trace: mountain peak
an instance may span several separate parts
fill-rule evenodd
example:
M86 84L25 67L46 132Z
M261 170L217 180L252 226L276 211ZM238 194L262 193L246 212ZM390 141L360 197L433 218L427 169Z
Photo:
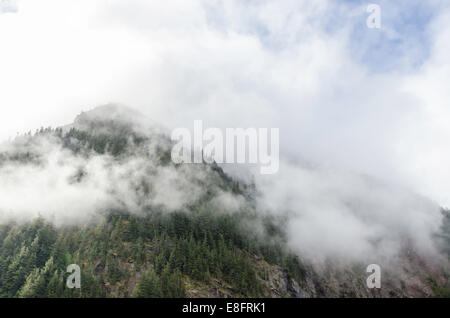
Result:
M109 104L98 106L86 112L83 112L77 116L75 120L75 124L87 121L99 120L104 121L110 120L124 122L136 122L141 120L145 116L136 110L123 105L110 103L112 104Z

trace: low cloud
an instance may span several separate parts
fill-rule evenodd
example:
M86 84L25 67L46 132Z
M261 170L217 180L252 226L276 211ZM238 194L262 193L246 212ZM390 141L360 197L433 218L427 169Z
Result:
M72 151L65 149L57 139L47 136L41 136L28 141L30 137L19 137L26 141L3 145L3 153L13 157L18 154L30 154L33 159L6 161L0 165L0 221L27 221L40 216L59 224L81 224L98 219L104 213L117 210L140 214L153 209L168 211L183 210L187 206L196 202L203 194L204 188L197 182L206 178L206 171L197 166L186 167L182 166L178 168L172 165L162 166L156 163L151 153L144 152L120 159L104 154L75 155ZM152 151L155 147L150 143L144 148Z
M273 175L251 174L253 166L223 165L231 174L241 179L245 176L249 192L242 195L221 189L224 180L207 165L200 164L162 165L157 154L163 149L170 150L169 139L157 134L147 135L148 141L136 147L133 143L127 155L116 157L106 154L102 155L83 148L76 154L62 145L61 140L48 133L34 137L24 136L1 146L0 182L0 221L27 221L40 216L58 225L83 224L97 221L112 211L122 211L142 215L157 211L166 213L188 210L209 195L211 213L235 213L256 208L254 219L243 220L245 227L259 235L264 235L262 223L263 217L270 216L282 221L281 229L285 232L288 247L303 258L322 263L329 259L350 262L370 262L381 263L393 259L408 249L436 259L438 255L433 237L439 230L442 218L440 207L430 200L397 186L393 186L371 177L324 167L282 161L279 174Z
M425 255L438 256L433 237L439 230L442 218L439 206L425 198L398 187L394 187L367 176L319 167L306 167L283 162L278 177L257 177L257 187L262 193L259 205L259 210L288 218L286 229L290 248L299 254L312 260L321 261L329 259L338 259L350 261L370 261L380 263L397 256L403 251L410 248Z
M113 101L128 104L169 128L190 126L195 119L202 119L208 127L280 127L281 154L293 160L317 163L318 167L309 169L301 165L282 164L278 175L256 181L262 192L261 210L290 218L287 228L290 247L300 253L320 258L337 255L352 259L380 254L393 255L407 239L420 250L432 252L431 236L440 223L439 205L449 206L450 155L448 144L450 137L449 115L450 48L448 44L450 7L446 1L402 1L395 5L382 0L382 30L366 29L365 5L327 1L244 2L240 1L176 1L176 7L169 7L166 1L103 1L23 0L18 14L0 16L0 36L3 44L0 53L0 102L2 109L0 136L4 139L34 127L64 125L83 109ZM36 146L42 157L40 164L4 165L0 167L0 212L3 219L18 217L26 219L41 214L61 223L88 220L94 210L126 207L134 211L147 204L164 206L169 210L175 210L195 200L204 190L194 182L206 177L195 167L177 169L156 167L142 157L118 162L106 155L84 158L70 154L50 140ZM155 186L149 199L139 194L141 178ZM217 198L218 202L229 202L232 211L240 204L225 194ZM417 25L405 19L424 12L431 12ZM81 166L87 172L80 182L72 182Z

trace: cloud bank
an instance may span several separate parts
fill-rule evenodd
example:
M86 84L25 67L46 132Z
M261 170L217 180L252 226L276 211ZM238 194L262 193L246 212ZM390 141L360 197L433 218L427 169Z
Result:
M202 167L193 165L176 168L172 165L162 167L155 159L155 147L165 145L157 138L132 155L119 159L108 154L102 155L89 152L85 155L76 154L64 147L57 138L46 135L31 139L27 136L21 137L13 143L3 145L1 152L13 157L17 154L31 154L32 160L5 160L0 165L0 221L27 221L40 216L59 225L77 224L79 225L99 220L101 216L115 210L141 214L151 211L183 211L187 205L195 203L205 192L199 181L207 182L207 171Z
M449 117L450 47L448 43L450 6L447 1L381 1L382 27L379 31L365 27L365 3L361 1L219 1L141 1L110 1L21 0L16 13L0 15L0 37L2 41L0 53L0 136L4 139L40 126L58 126L68 123L82 110L112 101L135 107L152 119L170 127L190 127L195 119L201 119L208 127L280 127L281 154L293 161L318 163L322 168L316 171L282 164L279 174L261 184L267 197L263 205L274 211L288 211L294 220L289 226L293 248L311 254L314 246L331 256L337 249L350 258L378 244L380 250L395 249L404 236L412 235L419 246L429 247L429 234L435 230L438 205L450 206L450 153L448 146L450 127L445 120ZM57 206L69 212L78 205L84 212L88 206L111 204L110 184L121 184L119 176L141 169L141 162L130 162L117 168L109 167L111 159L104 157L85 163L96 176L84 184L87 194L75 186L65 187L66 180L77 167L77 158L68 158L66 164L60 164L60 152L49 149L45 168L29 167L14 173L2 167L2 210L26 210L27 205L39 210L53 211ZM164 186L160 192L160 202L185 203L185 194L176 195L175 177L169 169L159 182L172 190L175 200L169 202ZM385 190L354 175L367 175L387 184ZM58 202L58 192L51 193L57 187L67 198L66 203ZM430 201L413 196L408 191L427 197ZM50 193L48 202L39 198ZM126 202L128 195L117 196Z
M16 13L0 15L0 36L3 40L0 55L1 118L0 135L4 139L41 126L58 126L71 121L75 114L99 104L119 102L136 107L149 117L170 127L190 127L194 119L201 119L210 127L281 127L282 153L293 157L368 174L405 186L446 206L450 204L449 189L450 172L447 164L450 154L446 145L450 131L444 120L449 116L447 83L450 77L448 64L449 4L444 1L420 1L380 2L383 22L380 31L365 27L366 5L363 1L286 1L282 3L269 1L243 3L239 1L175 1L169 5L164 1L87 1L21 0Z

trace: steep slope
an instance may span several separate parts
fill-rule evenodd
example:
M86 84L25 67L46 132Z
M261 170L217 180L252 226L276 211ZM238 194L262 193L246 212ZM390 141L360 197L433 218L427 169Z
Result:
M123 107L109 105L81 114L72 125L55 129L48 128L19 137L11 143L3 145L0 154L0 168L6 181L25 186L24 200L35 204L19 204L10 198L9 211L0 211L0 297L274 297L411 297L447 295L448 272L442 264L430 261L405 248L400 273L393 269L384 273L382 290L369 290L366 286L365 264L355 263L349 267L335 262L315 263L293 253L286 243L285 218L258 212L256 201L260 195L254 185L234 180L215 164L176 165L170 160L171 142L161 128L145 126L140 115ZM65 285L66 267L74 262L82 268L82 289L68 289ZM448 223L443 225L439 238L442 249L448 248ZM46 188L34 198L26 189ZM34 180L16 180L18 176L34 176ZM48 193L51 188L56 194Z

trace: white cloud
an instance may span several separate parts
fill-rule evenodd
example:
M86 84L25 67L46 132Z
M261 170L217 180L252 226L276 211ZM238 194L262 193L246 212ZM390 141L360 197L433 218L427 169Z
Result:
M376 65L363 64L351 51L356 45L351 37L354 26L337 18L349 16L353 24L359 16L352 5L323 0L319 1L248 2L236 1L141 1L111 1L21 0L17 14L0 16L0 138L4 138L42 126L67 124L80 110L113 101L136 107L151 118L169 127L190 127L195 119L202 119L206 126L227 127L280 127L281 152L297 159L306 159L327 166L367 174L425 195L440 204L450 205L450 177L448 141L450 136L448 83L450 82L448 4L433 1L438 10L433 24L426 31L432 45L428 59L420 67L372 73ZM434 218L433 208L418 211L399 208L404 204L409 206L411 200L376 192L375 195L386 196L376 213L372 209L371 188L361 187L370 195L360 195L369 211L373 211L375 226L369 226L346 210L339 201L351 193L340 193L340 182L349 183L346 191L358 193L361 189L348 179L328 183L327 179L311 177L305 171L307 180L318 188L316 192L308 190L306 183L291 193L290 185L297 182L274 175L273 183L282 185L280 195L289 195L294 209L303 201L314 202L312 211L320 211L324 216L306 212L307 223L292 223L295 229L309 224L317 231L331 233L320 240L299 230L301 240L314 242L328 248L334 237L345 232L344 243L360 238L365 243L381 231L376 225L385 213L402 212L389 219L409 233L423 229L419 225L402 223L405 217L428 221ZM408 50L412 43L406 41L402 61L407 64L417 52ZM331 202L321 200L334 191L341 194ZM390 36L401 37L401 33L389 28ZM334 226L320 221L327 217L334 221ZM361 27L365 27L366 15L361 15ZM349 255L361 250L348 248ZM77 198L76 193L70 192L66 196Z
M287 228L289 246L301 255L317 261L338 257L343 260L374 262L381 264L398 255L400 250L410 245L424 255L437 255L432 237L439 230L440 218L439 207L425 198L413 194L403 189L379 182L371 178L319 167L304 167L283 162L278 178L257 177L257 188L263 192L258 209L288 217Z

